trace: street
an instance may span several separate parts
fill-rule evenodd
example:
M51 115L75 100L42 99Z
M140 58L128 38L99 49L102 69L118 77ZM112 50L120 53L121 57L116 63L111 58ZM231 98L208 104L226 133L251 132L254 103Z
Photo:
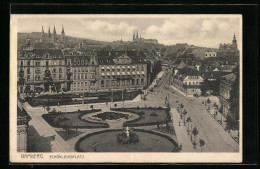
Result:
M205 141L204 151L211 152L237 152L239 149L239 145L210 114L206 110L204 105L200 102L198 98L192 98L193 101L189 101L192 99L182 95L170 88L168 83L172 73L169 73L164 76L159 84L159 86L155 88L154 92L149 94L146 102L151 102L155 103L159 101L159 100L164 101L166 96L169 97L170 106L176 108L177 108L176 102L177 100L184 105L184 109L186 109L188 113L186 117L190 116L192 123L196 126L199 131L199 137Z

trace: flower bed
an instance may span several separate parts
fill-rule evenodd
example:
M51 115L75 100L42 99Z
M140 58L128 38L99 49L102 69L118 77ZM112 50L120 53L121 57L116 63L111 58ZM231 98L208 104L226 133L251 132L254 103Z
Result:
M118 113L114 112L102 112L104 113L100 113L96 115L91 116L94 117L96 117L103 120L117 120L121 118L123 118L128 119L129 117L129 115L127 114Z
M61 128L68 128L66 127L73 128L109 128L109 125L106 123L99 122L95 122L89 121L85 119L82 119L82 115L83 116L90 113L102 111L99 109L93 109L95 110L81 111L72 112L64 113L46 114L42 115L42 116L52 127Z
M128 112L133 113L138 115L140 116L136 119L131 120L124 123L123 126L146 126L151 125L164 124L170 122L170 118L169 109L163 108L114 108L110 110L117 111Z
M59 93L61 94L43 95L33 97L29 97L25 99L31 106L39 106L41 105L50 106L65 105L78 104L82 104L82 94L69 94L65 93L63 94ZM84 97L87 99L88 98L93 98L84 101L85 104L106 102L110 102L111 100L111 92L105 92L101 93L84 93ZM131 100L135 98L138 94L143 93L140 91L134 91L130 92L124 92L123 100ZM122 92L113 92L113 101L121 101L122 97Z

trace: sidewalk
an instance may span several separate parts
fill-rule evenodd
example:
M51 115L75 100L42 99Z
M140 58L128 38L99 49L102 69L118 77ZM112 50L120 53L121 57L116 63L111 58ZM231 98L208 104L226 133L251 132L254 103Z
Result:
M29 123L29 124L33 126L40 136L45 137L49 137L54 138L50 141L51 147L51 152L74 152L75 150L67 144L55 130L54 128L53 128L42 118L41 113L43 111L39 110L31 110L26 107L26 105L23 105L24 109L25 109L32 119ZM46 147L41 147L38 149L44 149L48 147ZM43 145L36 145L39 146L45 146Z
M184 126L181 119L180 120L180 116L176 109L172 108L171 109L171 116L173 124L176 134L179 146L182 144L182 148L181 152L196 152L196 151L193 147L190 137L190 135L187 135L186 126ZM180 127L179 125L179 120L181 123Z
M172 89L173 89L182 95L186 97L191 97L193 96L188 96L184 93L172 85L170 85Z
M213 105L212 102L209 104L207 103L205 107L207 109L210 105L210 110L211 111L207 110L211 115L225 130L238 144L239 141L238 134L238 130L230 130L230 131L229 133L226 129L226 118L218 111L216 114L216 110Z

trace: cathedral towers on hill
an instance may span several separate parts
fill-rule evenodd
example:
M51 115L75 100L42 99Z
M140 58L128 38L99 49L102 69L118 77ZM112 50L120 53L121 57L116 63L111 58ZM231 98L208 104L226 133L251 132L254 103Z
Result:
M52 34L49 26L48 33L47 35L45 34L43 26L42 27L41 35L40 40L40 42L55 43L59 43L57 42L64 43L65 43L65 33L63 25L62 27L62 32L61 30L60 40L57 35L55 26L54 26Z

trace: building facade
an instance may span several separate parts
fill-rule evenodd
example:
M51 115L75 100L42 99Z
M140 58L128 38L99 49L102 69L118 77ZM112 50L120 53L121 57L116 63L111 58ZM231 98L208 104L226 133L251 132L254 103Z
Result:
M172 85L188 96L201 95L201 91L200 87L204 80L198 71L194 69L188 68L184 68L182 69L174 69L174 73L173 78Z
M33 91L57 92L61 91L61 89L65 87L66 83L65 74L66 76L65 62L64 55L60 49L38 49L28 48L27 50L23 50L18 53L18 84L19 86L18 91L21 93Z
M72 82L68 85L68 90L71 91L95 91L99 89L98 82L98 61L96 56L97 55L93 53L92 55L76 56L66 56L67 79L67 81L68 81Z
M111 51L107 52L103 51L98 53L99 57L99 77L98 75L99 83L99 89L102 90L115 89L120 90L125 89L129 90L134 89L143 89L146 85L147 87L147 64L144 59L140 55L140 59L138 56L138 52L132 51Z
M231 45L230 43L228 44L220 44L217 54L218 57L230 57L232 56L239 57L240 53L239 55L239 51L237 47L237 42L235 34L234 33L233 39Z
M28 144L27 145L28 135L28 127L29 127L28 123L31 119L27 113L26 114L25 110L21 110L18 106L17 108L17 151L20 152L27 152Z
M230 73L230 74L223 76L220 79L220 97L221 109L222 114L226 117L228 116L235 120L235 121L239 119L239 112L235 112L230 110L231 106L231 102L230 98L231 96L231 92L233 85L235 82L236 78L237 78L235 73ZM239 106L238 104L237 106ZM238 111L238 108L237 109Z

